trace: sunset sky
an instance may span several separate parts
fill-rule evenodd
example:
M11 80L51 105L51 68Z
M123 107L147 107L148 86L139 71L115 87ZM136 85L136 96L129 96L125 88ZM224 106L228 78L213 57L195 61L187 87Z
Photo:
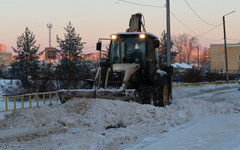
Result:
M130 16L135 13L140 12L144 15L145 19L147 32L151 32L158 36L166 29L166 10L163 6L165 5L165 0L125 0L129 2L143 4L148 6L143 6L132 4L117 0L0 0L0 43L7 44L7 50L11 51L12 47L16 47L17 36L22 34L27 26L36 36L37 44L41 44L41 50L48 46L48 34L47 23L53 23L52 34L52 46L57 47L56 39L56 35L59 35L62 39L65 31L63 28L68 24L69 20L76 29L76 32L80 34L83 42L87 42L84 49L84 53L95 52L95 47L96 43L100 37L109 37L109 35L113 33L124 32L128 27ZM170 0L171 6L171 35L176 35L184 33L188 33L194 36L198 36L202 45L205 46L209 46L209 43L223 43L223 26L221 25L222 21L222 16L234 10L237 11L236 12L226 17L226 25L228 42L233 43L240 42L240 0ZM159 7L148 7L150 6L161 6ZM186 4L188 3L191 7L191 8ZM190 9L192 8L195 12L195 13ZM213 25L219 25L217 27Z

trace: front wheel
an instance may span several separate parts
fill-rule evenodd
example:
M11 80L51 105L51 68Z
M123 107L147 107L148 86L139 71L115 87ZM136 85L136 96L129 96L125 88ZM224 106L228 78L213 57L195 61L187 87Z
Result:
M169 96L168 83L166 79L164 78L163 78L160 83L160 85L156 85L154 89L155 89L155 100L158 104L158 106L163 107L167 106L169 103Z
M146 86L142 86L137 89L138 93L138 94L139 101L138 102L142 104L148 104L152 105L157 106L157 104L155 100L157 99L155 99L155 95L154 88L150 85Z

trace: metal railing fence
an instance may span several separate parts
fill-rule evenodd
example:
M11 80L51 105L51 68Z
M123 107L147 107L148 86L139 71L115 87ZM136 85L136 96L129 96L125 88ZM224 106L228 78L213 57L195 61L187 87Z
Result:
M0 112L10 111L14 110L27 108L31 108L35 106L39 106L41 104L52 104L54 99L56 99L55 100L57 104L59 100L58 96L58 92L56 91L54 92L36 93L19 95L7 96L0 97Z

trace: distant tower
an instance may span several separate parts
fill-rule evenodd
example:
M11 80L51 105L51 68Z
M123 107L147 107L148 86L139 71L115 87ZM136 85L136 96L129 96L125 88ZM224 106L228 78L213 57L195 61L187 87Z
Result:
M49 23L47 24L47 28L49 28L49 49L51 46L51 31L52 25L53 24Z

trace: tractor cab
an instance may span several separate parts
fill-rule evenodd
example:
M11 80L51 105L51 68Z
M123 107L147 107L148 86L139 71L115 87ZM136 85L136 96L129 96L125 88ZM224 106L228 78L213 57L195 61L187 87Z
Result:
M109 53L109 62L113 64L118 64L133 63L140 64L141 71L143 72L147 72L151 73L157 68L159 68L159 61L158 52L159 42L158 38L154 35L150 33L135 32L129 33L130 32L126 33L113 34L110 36L111 38Z

